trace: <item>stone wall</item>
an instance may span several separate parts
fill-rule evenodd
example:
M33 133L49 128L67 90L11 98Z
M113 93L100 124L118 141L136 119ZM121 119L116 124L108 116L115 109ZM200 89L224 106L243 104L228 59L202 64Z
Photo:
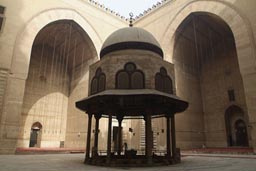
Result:
M96 58L85 61L74 68L72 70L70 73L71 75L70 82L68 102L67 119L67 125L66 136L65 147L74 147L85 148L86 139L87 135L87 114L81 111L75 107L75 102L84 98L88 96L88 91L89 69L89 65L90 65L95 62Z
M5 91L7 84L8 71L4 69L0 69L0 115L1 113L2 115L2 111L4 106L4 99ZM1 119L1 115L0 116Z
M229 47L231 44L231 48L226 48L226 51L219 53L215 52L215 56L208 56L208 59L204 61L202 66L201 77L201 82L204 113L204 118L206 141L206 145L210 147L223 147L227 146L227 141L225 119L225 113L228 108L233 105L239 106L243 110L244 114L244 118L243 119L248 126L248 117L243 85L242 78L239 68L236 51L234 46L232 46L232 42L229 42ZM235 97L235 101L229 101L228 90L234 90ZM247 127L247 133L249 128ZM225 45L228 46L228 44Z
M53 49L44 48L43 53L42 52L42 46L34 46L32 52L29 71L28 78L26 82L25 94L24 96L22 113L21 128L20 134L19 136L18 147L29 147L30 133L32 125L36 122L41 123L42 127L41 134L42 132L41 143L40 147L60 147L60 142L65 140L67 115L68 99L69 80L68 71L65 70L65 62L63 57L58 54L53 55Z
M176 85L177 91L177 95L183 99L189 102L189 106L187 110L180 114L176 115L176 122L177 142L177 146L181 148L197 148L201 147L204 143L205 139L204 130L204 114L203 110L202 101L201 87L199 73L199 68L195 53L194 42L188 41L185 37L180 36L176 43L175 47L175 51L173 53L173 59L175 71Z

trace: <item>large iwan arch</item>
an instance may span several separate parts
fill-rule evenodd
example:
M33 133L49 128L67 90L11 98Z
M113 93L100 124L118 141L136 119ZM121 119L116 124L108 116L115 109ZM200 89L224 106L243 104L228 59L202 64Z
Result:
M237 54L239 66L240 73L241 73L245 91L245 97L249 119L249 123L253 128L255 124L254 113L255 115L255 109L253 105L255 89L253 85L255 77L256 51L255 40L251 24L248 18L236 7L232 3L221 1L215 1L211 0L207 1L203 0L195 0L188 2L179 9L174 17L170 21L164 35L160 41L165 47L164 51L165 51L166 60L173 62L172 55L174 49L175 36L175 32L179 26L184 20L188 16L192 13L197 12L206 12L217 15L219 17L228 24L234 36ZM252 130L251 134L252 136L252 147L256 148L255 147L256 137L256 133Z
M33 42L36 36L42 28L46 26L46 25L55 21L62 20L72 20L79 24L87 34L88 34L92 41L96 49L97 53L99 52L101 47L102 41L101 39L89 21L87 20L80 14L77 11L69 9L49 9L51 10L44 11L40 13L29 21L24 28L24 30L20 31L20 33L17 38L16 42L16 46L14 50L14 54L12 62L11 71L14 77L22 78L26 78L29 65L30 58Z
M246 17L239 12L232 4L226 2L220 1L213 1L195 0L185 4L176 14L170 22L165 33L162 40L161 39L162 44L166 44L166 45L174 43L175 33L178 27L186 17L190 14L194 12L206 12L214 14L218 16L224 20L229 26L233 32L237 49L238 56L240 69L243 75L243 70L246 70L246 66L244 58L249 61L256 61L256 50L255 41L251 27ZM168 46L169 49L165 49L165 54L171 54L173 51L173 46ZM167 58L166 60L171 61L172 59ZM247 55L249 51L252 55Z
M47 25L56 21L63 20L70 20L76 23L87 33L91 40L94 47L90 47L96 49L96 53L94 53L92 59L89 60L87 64L88 66L92 63L98 60L98 53L101 47L102 41L98 34L90 23L80 14L77 11L69 9L49 9L41 12L30 20L19 33L16 40L11 67L10 74L11 74L8 80L8 87L5 94L15 94L15 100L14 100L6 96L6 101L13 101L3 110L3 117L7 116L8 113L12 113L13 116L11 120L7 123L3 129L8 129L9 125L12 125L13 130L15 130L15 134L10 135L9 137L12 138L12 144L14 145L20 133L21 115L24 95L25 89L25 85L28 74L32 48L35 39L38 33ZM17 89L17 85L19 85L19 89ZM11 149L15 150L15 146Z

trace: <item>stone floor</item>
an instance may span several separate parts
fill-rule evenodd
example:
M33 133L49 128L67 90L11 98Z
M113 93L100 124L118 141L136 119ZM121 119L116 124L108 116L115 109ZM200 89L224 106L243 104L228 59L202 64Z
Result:
M256 161L255 156L251 156L240 158L239 155L233 156L216 156L212 155L206 156L202 156L198 155L182 157L182 163L177 165L157 167L141 168L110 168L91 166L83 164L84 154L46 154L42 155L0 155L0 171L118 171L124 170L141 171L145 170L150 171L205 171L256 171Z

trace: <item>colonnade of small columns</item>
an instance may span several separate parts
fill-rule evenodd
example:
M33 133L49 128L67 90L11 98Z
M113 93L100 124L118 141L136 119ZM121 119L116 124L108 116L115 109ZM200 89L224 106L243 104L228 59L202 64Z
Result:
M91 147L91 134L92 118L93 114L89 113L88 116L88 125L86 153L85 160L85 164L90 158L90 153L92 154L92 158L93 158L98 155L98 140L99 128L99 124L100 118L103 116L100 114L94 114L95 120L94 141L94 145L92 149L94 150L90 151ZM175 150L176 150L175 126L175 121L174 114L170 114L172 115L165 115L166 121L166 152L167 158L175 158L176 156ZM152 153L153 146L152 123L152 116L149 112L148 114L144 115L145 125L145 131L146 147L145 151L146 157L149 163L151 163L153 154ZM107 160L110 161L111 159L111 143L112 121L112 113L108 113L108 126L107 147ZM118 146L117 155L119 156L121 155L122 147L121 141L122 139L122 123L123 117L122 115L115 117L118 121Z

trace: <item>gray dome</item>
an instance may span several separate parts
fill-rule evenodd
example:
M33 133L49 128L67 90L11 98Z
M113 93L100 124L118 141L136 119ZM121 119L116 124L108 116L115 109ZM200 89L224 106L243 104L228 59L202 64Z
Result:
M135 49L148 50L156 53L163 57L163 52L158 42L151 33L141 28L133 27L127 27L118 30L111 34L105 41L103 45L100 54L101 59L103 57L107 54L115 51L122 50L131 49Z

